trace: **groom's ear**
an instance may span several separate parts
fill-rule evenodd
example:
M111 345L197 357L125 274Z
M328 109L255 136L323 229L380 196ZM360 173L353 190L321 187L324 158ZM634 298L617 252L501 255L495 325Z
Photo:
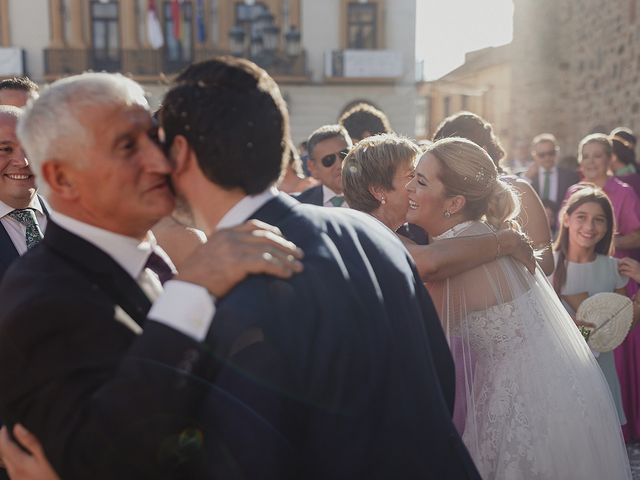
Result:
M460 213L464 208L466 204L466 198L461 195L457 195L450 198L449 199L448 211L452 214Z
M169 159L172 165L175 174L179 174L188 168L191 155L192 152L187 140L183 135L176 135L169 149Z

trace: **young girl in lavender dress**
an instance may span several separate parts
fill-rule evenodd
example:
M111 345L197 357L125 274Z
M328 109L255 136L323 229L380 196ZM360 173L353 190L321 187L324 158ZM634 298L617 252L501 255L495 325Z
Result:
M613 233L615 229L614 213L610 200L602 190L594 185L585 184L571 195L561 213L561 230L554 246L556 261L556 268L551 282L568 312L575 318L575 314L582 301L591 296L603 292L613 292L624 295L629 278L619 273L618 260L611 256L613 252ZM622 405L620 384L616 371L613 351L601 353L594 353L610 388L621 424L625 424L626 420Z

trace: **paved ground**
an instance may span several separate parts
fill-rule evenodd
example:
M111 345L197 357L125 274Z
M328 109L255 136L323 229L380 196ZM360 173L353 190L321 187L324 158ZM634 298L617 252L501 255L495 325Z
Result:
M627 446L627 448L631 465L633 480L640 480L640 444L631 444Z

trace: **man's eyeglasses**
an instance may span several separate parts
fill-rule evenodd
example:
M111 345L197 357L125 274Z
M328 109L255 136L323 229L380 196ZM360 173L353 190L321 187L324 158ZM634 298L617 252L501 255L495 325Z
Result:
M335 163L338 158L342 161L348 155L349 151L346 149L336 153L329 154L321 158L321 162L324 167L329 168Z

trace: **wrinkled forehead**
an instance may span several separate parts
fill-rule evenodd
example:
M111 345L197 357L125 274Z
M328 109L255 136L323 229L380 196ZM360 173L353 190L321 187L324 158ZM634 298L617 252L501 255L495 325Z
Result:
M347 141L341 135L337 135L322 140L318 142L313 150L313 157L318 159L325 155L333 153L337 153L349 147Z
M17 121L17 117L8 113L4 112L0 112L0 129L4 137L8 134L15 136L16 130Z
M555 150L556 146L556 145L553 141L545 139L540 141L533 146L534 150L537 151L550 149L551 150Z
M152 126L152 119L149 111L145 106L134 104L125 104L121 102L110 103L84 107L74 112L75 120L80 127L78 134L67 138L67 146L81 150L85 147L96 147L110 149L122 138L134 138L148 133Z
M113 101L94 104L81 105L73 105L71 110L76 119L81 122L83 126L87 126L102 125L106 127L117 126L109 123L112 122L120 122L124 121L131 122L151 122L151 113L147 104L127 103L120 101Z
M7 105L14 106L20 108L24 107L32 96L29 92L23 90L15 89L0 89L0 105Z

